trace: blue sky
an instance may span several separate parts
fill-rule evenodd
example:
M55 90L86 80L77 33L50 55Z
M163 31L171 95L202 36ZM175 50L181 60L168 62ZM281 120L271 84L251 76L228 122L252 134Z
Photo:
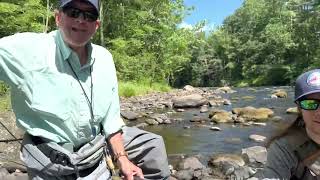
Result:
M186 27L190 27L198 22L202 20L207 20L208 24L206 28L213 29L218 26L222 24L223 20L228 16L234 13L235 10L241 6L244 0L184 0L185 4L188 6L194 6L195 8L191 13L191 15L187 16L184 20L184 21L181 25L181 26Z

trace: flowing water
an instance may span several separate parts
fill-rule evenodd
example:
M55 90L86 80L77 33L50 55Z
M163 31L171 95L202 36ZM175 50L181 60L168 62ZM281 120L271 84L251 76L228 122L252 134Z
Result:
M283 118L283 120L278 122L268 121L266 126L246 126L238 124L213 124L208 121L200 126L190 121L195 114L203 117L208 118L208 113L200 113L200 109L188 109L184 112L178 112L171 115L177 118L182 118L182 121L167 125L151 126L147 127L146 130L162 135L165 141L168 155L181 154L203 154L226 153L237 153L241 152L241 149L257 145L263 145L266 143L258 143L248 139L251 134L257 134L269 138L278 133L290 124L295 116L286 114L286 109L296 106L292 101L293 97L293 87L259 87L257 88L234 88L237 92L229 94L218 94L231 101L233 105L214 107L210 107L209 111L215 108L231 111L234 107L241 107L252 106L257 108L264 107L270 108L274 111L275 115ZM270 96L275 89L284 89L288 94L288 98L271 99ZM211 126L218 126L223 131L213 131L208 128ZM243 98L246 96L250 96L253 98ZM189 126L191 128L185 128L185 126Z

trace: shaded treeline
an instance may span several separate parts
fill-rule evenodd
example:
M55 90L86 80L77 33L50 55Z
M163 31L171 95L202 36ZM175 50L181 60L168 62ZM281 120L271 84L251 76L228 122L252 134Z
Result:
M248 86L271 85L289 85L297 75L309 68L320 67L320 10L319 1L295 0L245 0L242 6L232 15L226 18L223 24L210 32L201 31L207 22L200 22L192 29L178 27L186 15L192 13L192 7L184 7L184 0L103 0L101 8L101 27L94 39L95 43L105 46L112 52L117 68L118 76L121 81L142 81L167 83L173 86L182 86L186 84L197 86L216 86L227 85ZM18 32L32 31L37 32L45 32L55 29L54 16L54 10L57 4L57 0L0 0L0 38Z

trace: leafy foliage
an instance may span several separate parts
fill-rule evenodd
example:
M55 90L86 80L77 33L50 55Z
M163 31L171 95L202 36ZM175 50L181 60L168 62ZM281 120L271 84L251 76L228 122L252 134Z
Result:
M202 30L206 25L206 21L201 21L191 29L183 28L178 28L184 17L192 11L193 7L186 7L183 0L110 0L101 2L101 28L92 40L96 43L105 46L113 53L119 79L125 82L144 82L147 78L148 84L154 85L158 82L180 87L189 84L196 86L210 86L237 85L241 86L278 85L290 84L296 76L307 69L319 67L320 63L320 23L319 18L320 10L319 1L305 0L245 0L241 7L233 14L225 19L222 25L209 33ZM26 31L45 32L55 29L54 16L54 9L57 5L58 0L1 0L0 5L0 37ZM138 85L126 87L125 93L129 96L136 93L129 89ZM6 91L5 85L2 91Z

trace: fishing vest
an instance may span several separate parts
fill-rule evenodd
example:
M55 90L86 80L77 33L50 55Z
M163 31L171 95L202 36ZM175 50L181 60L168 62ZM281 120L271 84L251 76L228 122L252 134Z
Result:
M289 144L293 149L293 151L298 160L298 164L296 168L296 169L293 170L293 175L291 179L293 180L318 179L320 180L320 146L308 137L307 132L306 134L305 128L301 128L290 135L287 135L287 139L289 143Z

